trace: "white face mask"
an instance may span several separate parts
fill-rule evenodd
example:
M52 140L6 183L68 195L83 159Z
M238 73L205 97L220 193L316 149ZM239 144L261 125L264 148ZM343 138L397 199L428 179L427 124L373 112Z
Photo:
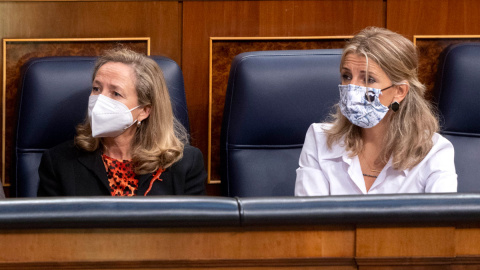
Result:
M134 121L131 112L132 111L141 106L137 106L131 109L121 102L107 97L103 95L91 95L89 98L88 115L92 131L92 137L115 137L123 133L127 129L134 124L137 120Z

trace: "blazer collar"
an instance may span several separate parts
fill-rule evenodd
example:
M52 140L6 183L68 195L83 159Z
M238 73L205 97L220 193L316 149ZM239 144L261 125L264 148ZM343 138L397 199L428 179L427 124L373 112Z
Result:
M98 181L102 182L106 188L110 191L110 188L106 171L101 155L101 153L100 149L95 150L97 151L92 152L88 152L82 151L78 158L79 162L84 165L87 169L91 171L93 175L95 175Z
M86 152L82 151L78 158L79 162L89 170L90 170L95 177L106 187L108 191L110 191L110 187L105 167L101 156L102 154L98 148L95 152ZM153 176L152 174L144 174L138 176L139 181L138 186L138 194L143 195L148 188L151 180Z

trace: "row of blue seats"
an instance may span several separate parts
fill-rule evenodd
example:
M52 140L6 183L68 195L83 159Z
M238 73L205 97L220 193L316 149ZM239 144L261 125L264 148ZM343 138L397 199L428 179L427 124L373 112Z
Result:
M222 183L224 195L245 197L256 196L292 196L294 191L295 171L307 128L312 122L322 122L338 99L339 69L341 50L303 50L299 51L269 51L244 53L237 56L231 66L225 105L221 139ZM15 167L12 196L35 198L39 180L37 170L43 151L73 137L75 133L74 127L83 120L91 86L91 75L95 57L50 57L30 60L23 68L19 97L18 122L15 141ZM476 80L480 70L480 44L466 43L450 47L442 55L438 69L438 78L434 91L435 101L441 113L442 133L455 145L455 160L459 181L458 192L480 192L480 186L477 182L477 177L480 173L480 112L477 106L480 100L480 93ZM175 115L185 127L189 126L182 72L176 63L169 58L153 57L163 70L171 96Z

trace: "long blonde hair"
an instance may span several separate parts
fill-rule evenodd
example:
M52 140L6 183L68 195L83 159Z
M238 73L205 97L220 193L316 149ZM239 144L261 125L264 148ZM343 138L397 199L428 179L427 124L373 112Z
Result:
M109 62L116 62L126 64L132 68L136 77L135 87L138 95L138 103L140 107L151 106L149 117L142 121L141 125L137 129L132 144L132 160L135 166L135 173L140 174L153 173L159 168L166 169L183 157L184 144L187 143L187 133L185 129L174 117L170 99L163 73L155 61L142 54L123 48L106 51L96 62L92 79L93 81L100 67ZM93 138L90 124L88 118L83 123L77 126L77 134L75 138L75 142L78 147L86 151L93 152L101 147L102 143L101 138Z
M394 85L407 81L409 85L409 91L401 103L398 112L391 112L387 114L389 125L387 132L384 136L384 146L381 155L382 162L386 162L392 156L394 169L401 170L412 168L420 162L428 153L433 146L432 137L439 130L438 120L430 103L424 99L424 95L426 88L418 79L418 58L416 49L412 42L399 34L383 28L370 27L363 30L353 37L346 45L343 52L340 68L344 65L346 55L353 54L364 55L367 59L373 60L387 75ZM357 155L363 150L363 142L361 136L361 128L352 124L340 111L337 105L335 113L330 116L333 125L330 129L326 130L328 147L332 146L334 142L338 142L343 138L346 150L352 155Z

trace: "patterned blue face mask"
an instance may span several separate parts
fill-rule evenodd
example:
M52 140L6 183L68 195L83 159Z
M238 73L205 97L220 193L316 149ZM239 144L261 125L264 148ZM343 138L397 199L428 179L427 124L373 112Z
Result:
M342 114L353 124L363 128L371 128L378 124L384 117L388 111L389 108L380 103L379 97L382 91L388 89L394 85L383 89L369 88L350 84L348 85L339 85L340 99L339 104Z

